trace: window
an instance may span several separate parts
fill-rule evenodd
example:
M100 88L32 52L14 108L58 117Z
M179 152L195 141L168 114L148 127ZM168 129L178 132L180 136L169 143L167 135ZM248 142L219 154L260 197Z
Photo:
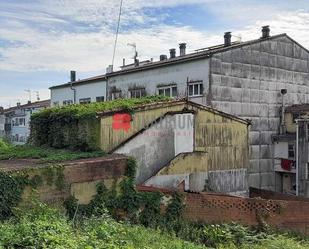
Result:
M192 83L189 83L188 88L188 95L191 97L198 96L202 96L203 94L203 83L201 82L196 82Z
M294 149L294 145L293 144L289 144L288 147L288 157L290 158L294 158L295 154Z
M59 101L55 101L54 103L53 101L53 106L59 106Z
M111 93L111 99L113 100L121 98L122 94L121 95L121 91L115 91Z
M133 98L140 98L145 96L146 94L145 88L141 88L139 89L135 89L129 90L130 92L130 97Z
M294 113L292 114L293 118L293 123L296 123L296 119L299 119L300 118L300 114L298 113Z
M87 104L91 103L91 98L81 98L83 99L79 99L79 103L82 104Z
M25 126L25 118L16 118L12 120L12 126Z
M104 96L99 96L97 97L96 98L96 102L104 102Z
M72 105L73 103L73 101L71 100L64 100L63 103L63 105Z
M161 95L169 97L176 97L178 95L177 90L177 86L167 86L165 87L158 87L158 94Z

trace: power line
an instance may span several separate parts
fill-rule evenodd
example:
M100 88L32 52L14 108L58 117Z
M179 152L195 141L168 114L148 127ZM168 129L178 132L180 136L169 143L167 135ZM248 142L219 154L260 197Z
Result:
M120 23L120 22L122 11L123 0L120 0L119 14L118 19L116 34L114 46L113 55L112 61L112 65L114 65L114 62L116 49L118 38Z

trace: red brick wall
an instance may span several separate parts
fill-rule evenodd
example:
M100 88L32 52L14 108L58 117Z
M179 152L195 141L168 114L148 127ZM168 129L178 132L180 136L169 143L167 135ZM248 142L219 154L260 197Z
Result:
M224 223L237 222L244 225L259 225L260 216L268 224L274 227L281 228L285 228L291 230L295 230L309 235L309 202L289 200L267 200L259 198L246 198L236 197L218 194L196 193L184 193L186 207L184 213L184 218L194 221L201 221L207 223ZM148 189L138 188L142 191L155 191L155 189ZM164 194L171 194L171 192L164 190Z

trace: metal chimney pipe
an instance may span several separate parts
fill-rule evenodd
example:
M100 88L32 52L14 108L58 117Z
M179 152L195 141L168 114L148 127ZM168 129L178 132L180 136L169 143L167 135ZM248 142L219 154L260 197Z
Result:
M170 54L170 59L177 57L176 56L176 50L177 49L173 48L169 50Z
M160 61L162 61L167 60L167 56L163 54L161 55L160 56Z
M268 25L267 26L263 26L262 29L262 37L260 38L266 38L270 37L270 29Z
M231 46L231 32L225 32L224 35L224 46Z
M72 82L76 81L76 71L70 71L70 81Z
M180 52L180 56L184 56L186 53L186 43L180 43L179 46Z

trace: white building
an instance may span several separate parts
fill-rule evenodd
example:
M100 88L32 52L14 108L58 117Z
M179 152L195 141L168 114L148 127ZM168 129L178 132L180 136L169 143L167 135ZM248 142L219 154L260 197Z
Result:
M176 57L176 50L171 48L169 58L165 55L161 55L159 61L149 61L139 62L136 57L133 65L124 65L119 71L112 71L110 66L107 75L96 78L106 79L106 91L95 91L99 94L105 94L107 100L122 98L140 97L146 95L162 94L172 97L182 97L186 96L192 101L202 104L211 106L221 111L251 120L250 145L249 186L266 189L275 189L275 175L272 156L274 148L271 139L272 135L277 134L280 123L280 116L279 111L282 100L281 89L287 89L286 105L309 103L309 51L286 34L270 36L270 30L268 26L263 26L260 38L244 42L231 42L231 33L227 31L224 35L223 43L216 46L200 49L192 53L186 53L186 45L181 43L179 47L179 53ZM86 84L88 88L92 88L91 78L82 82Z
M58 106L74 104L74 103L78 104L78 103L82 104L94 102L102 102L106 100L106 79L104 75L85 79L81 80L75 80L75 73L74 71L73 76L71 71L71 82L60 85L50 87L51 93L51 106Z
M20 105L19 103L14 107L9 108L3 110L0 114L0 137L4 138L10 142L17 145L24 144L26 143L29 137L30 133L30 120L32 114L46 108L50 107L50 100L46 100L42 101L39 101L31 103L28 103L24 105Z

